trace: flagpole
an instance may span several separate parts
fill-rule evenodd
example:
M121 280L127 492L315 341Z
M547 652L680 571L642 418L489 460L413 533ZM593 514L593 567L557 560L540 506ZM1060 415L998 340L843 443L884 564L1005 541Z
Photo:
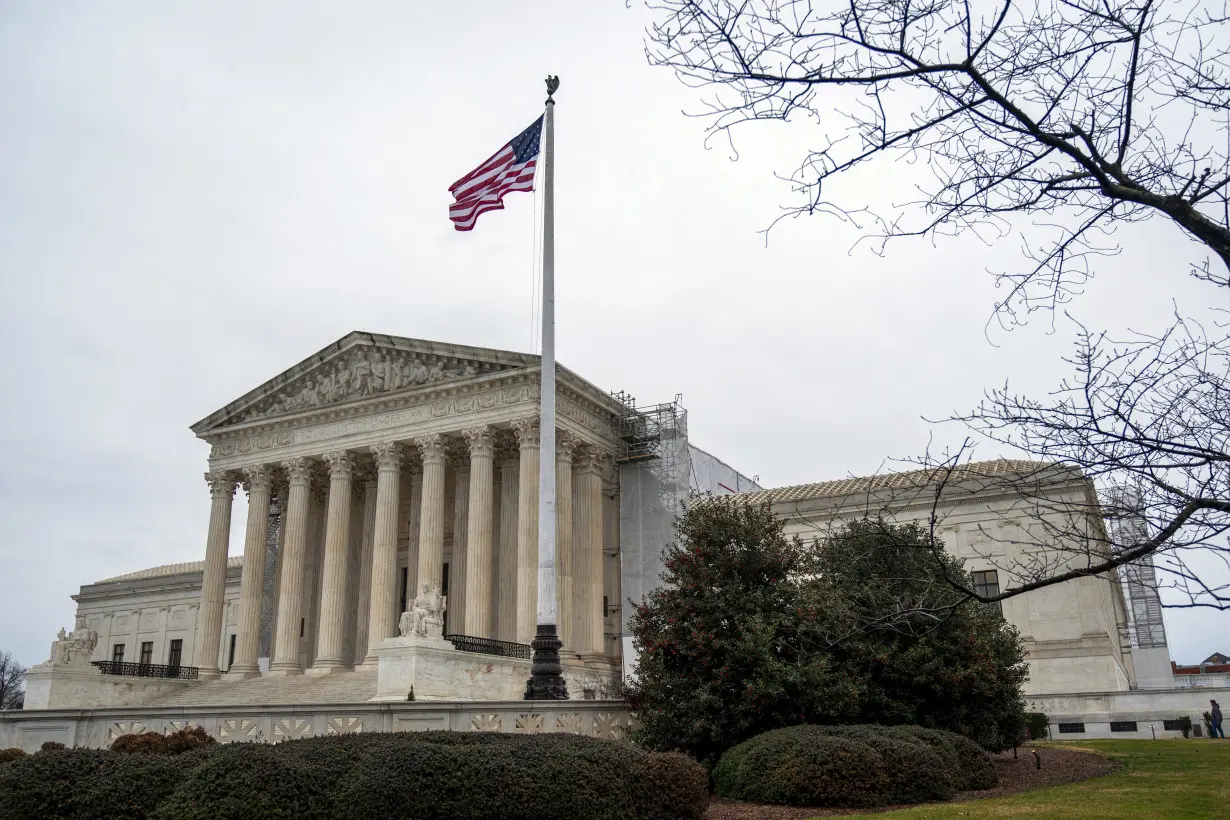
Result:
M553 245L554 185L553 95L559 86L558 77L548 77L543 127L543 193L542 333L540 405L540 434L538 526L538 591L536 635L532 643L533 661L525 695L526 700L546 700L569 699L566 683L563 679L559 651L562 646L557 629L555 550L556 546L556 440L555 419L556 387L554 297L554 249Z

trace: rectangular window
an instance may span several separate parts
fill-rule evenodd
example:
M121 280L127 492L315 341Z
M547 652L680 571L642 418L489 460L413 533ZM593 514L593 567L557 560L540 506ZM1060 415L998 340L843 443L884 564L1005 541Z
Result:
M235 656L237 635L233 633L230 635L228 655L227 670L229 671L230 667L233 666Z
M989 597L1000 594L1000 590L997 570L988 571L976 571L972 572L974 592L978 595ZM986 605L993 607L1002 613L1002 601L998 601Z
M122 663L124 660L124 655L125 645L121 643L113 645L112 661L116 663Z
M299 638L303 638L305 634L305 619L301 618L299 634Z
M400 607L397 614L407 611L407 595L408 573L408 568L403 567L400 572Z
M153 641L148 642L141 642L139 663L143 665L148 665L152 663L153 655Z
M1058 723L1058 730L1060 734L1066 734L1085 733L1084 723Z
M1164 720L1163 722L1165 731L1182 731L1184 727L1184 721L1180 719L1175 719L1171 720Z
M1114 721L1110 722L1110 732L1137 732L1137 722L1133 721Z
M168 665L172 667L179 667L182 662L182 639L171 639L168 660Z

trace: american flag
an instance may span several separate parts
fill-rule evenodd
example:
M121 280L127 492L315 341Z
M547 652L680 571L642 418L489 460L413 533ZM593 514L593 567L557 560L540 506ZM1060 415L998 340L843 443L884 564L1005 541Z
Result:
M450 205L450 218L459 232L472 230L479 215L491 210L503 209L503 196L512 191L532 191L543 121L540 117L482 164L449 187L456 201Z

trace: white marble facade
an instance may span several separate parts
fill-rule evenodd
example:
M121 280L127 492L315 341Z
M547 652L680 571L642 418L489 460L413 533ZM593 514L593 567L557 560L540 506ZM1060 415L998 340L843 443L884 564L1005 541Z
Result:
M212 446L206 478L211 501L192 662L207 680L225 670L232 676L322 674L377 662L374 649L396 634L404 597L425 585L449 598L447 632L528 644L535 630L537 604L538 358L522 354L354 332L192 426L193 431ZM604 587L603 482L612 467L616 420L622 408L615 399L561 367L558 392L557 471L560 495L557 524L560 628L567 651L585 663L609 666L601 592ZM276 500L281 512L269 661L264 670L259 655L270 503ZM233 495L240 486L249 493L238 606L229 607L225 576ZM224 645L226 620L233 614L236 645L233 664Z

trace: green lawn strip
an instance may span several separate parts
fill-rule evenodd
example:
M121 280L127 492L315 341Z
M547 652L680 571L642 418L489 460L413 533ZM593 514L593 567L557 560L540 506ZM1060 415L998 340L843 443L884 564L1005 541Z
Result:
M986 818L1005 817L1086 818L1130 817L1134 820L1151 820L1155 818L1206 818L1230 816L1230 741L1194 739L1186 740L1106 740L1044 744L1048 746L1091 751L1123 762L1123 768L1113 774L1077 783L1015 794L1007 797L955 803L936 803L875 816L924 820L970 817Z

